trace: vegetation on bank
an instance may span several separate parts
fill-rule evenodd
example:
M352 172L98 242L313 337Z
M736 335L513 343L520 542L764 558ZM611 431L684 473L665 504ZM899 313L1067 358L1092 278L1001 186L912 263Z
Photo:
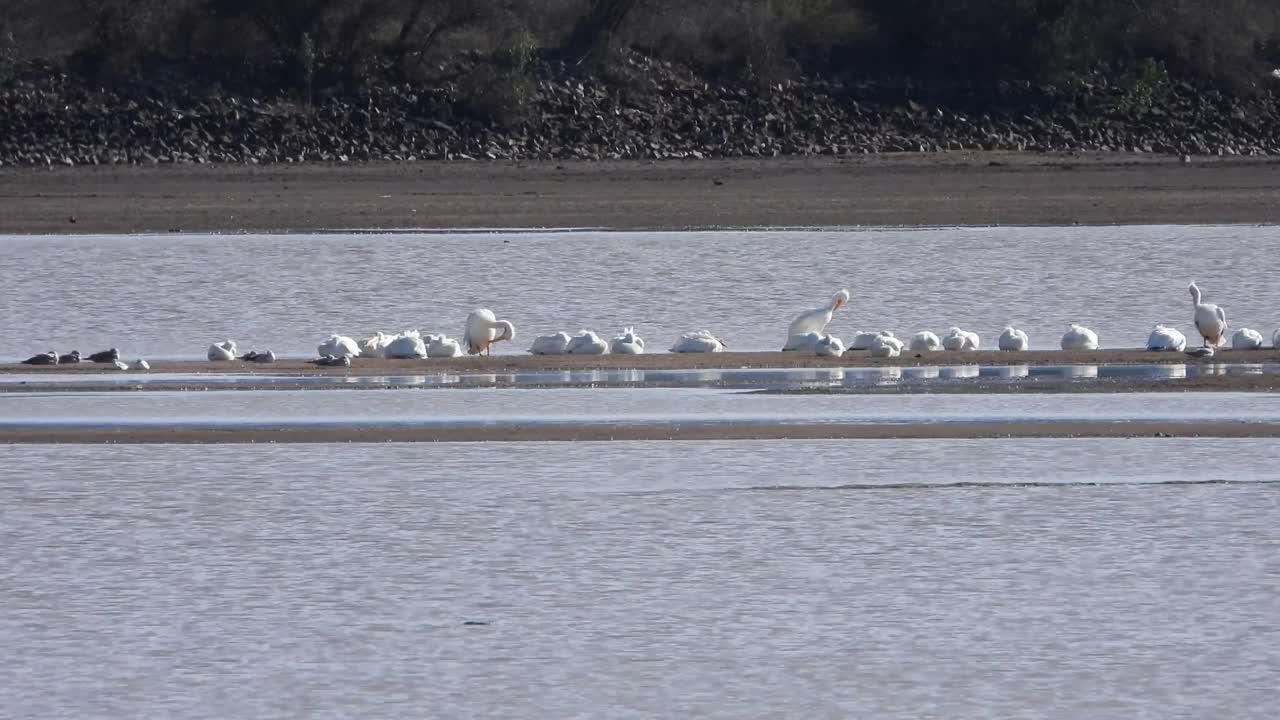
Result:
M962 87L989 91L1011 83L1058 84L1099 72L1130 79L1138 102L1150 102L1166 82L1181 81L1244 96L1265 87L1270 69L1280 65L1280 4L1272 0L717 0L695 4L684 0L9 0L0 21L0 83L13 79L27 62L51 63L96 84L110 85L167 82L261 93L350 94L376 83L456 81L472 90L477 113L496 115L495 106L521 103L529 88L524 68L535 57L554 57L609 79L611 57L621 49L675 62L706 78L775 82L804 74L906 79L922 88Z

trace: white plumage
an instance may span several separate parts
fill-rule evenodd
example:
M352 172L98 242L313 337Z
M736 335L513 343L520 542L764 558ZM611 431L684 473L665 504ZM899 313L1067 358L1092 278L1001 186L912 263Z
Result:
M208 360L213 361L228 361L236 359L238 355L237 347L235 342L229 339L220 343L216 343L210 346L207 353Z
M1152 351L1162 351L1183 352L1186 347L1186 338L1179 330L1157 323L1148 338L1146 349Z
M558 332L554 334L536 337L528 351L532 354L539 355L562 355L566 353L571 337L567 332Z
M941 340L943 348L948 351L975 351L979 349L980 345L980 338L976 333L965 331L957 327L951 327L946 335Z
M1202 302L1201 291L1193 280L1188 288L1193 300L1194 322L1197 329L1201 336L1206 347L1217 347L1225 343L1228 326L1224 309L1215 304Z
M600 355L608 353L609 343L592 331L582 330L571 339L566 349L568 354L594 355Z
M1023 331L1008 325L1004 330L998 339L998 348L1002 351L1027 351L1029 348L1029 336Z
M1241 328L1232 336L1232 348L1236 350L1248 350L1261 349L1264 344L1264 339L1261 333L1256 330L1249 328Z
M1061 339L1061 349L1069 351L1088 351L1097 350L1099 346L1097 333L1086 327L1078 324L1072 323Z
M683 334L675 343L669 351L676 353L709 353L722 352L725 347L724 343L706 329Z
M627 327L622 330L621 334L612 338L609 349L611 353L620 354L643 354L645 342L635 331L633 327Z
M942 349L941 339L931 331L922 331L914 334L910 341L910 350L914 352L932 352Z
M359 345L356 341L349 337L334 334L327 340L321 343L317 348L319 357L324 357L328 356L339 357L346 355L350 356L354 358L360 356L361 352Z

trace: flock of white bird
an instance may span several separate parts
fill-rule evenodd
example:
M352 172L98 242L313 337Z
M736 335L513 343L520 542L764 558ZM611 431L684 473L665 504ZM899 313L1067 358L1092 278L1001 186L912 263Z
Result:
M515 328L511 322L498 319L490 309L477 309L468 315L462 342L443 335L422 336L417 329L393 335L381 333L360 340L333 334L317 348L321 364L349 365L353 358L366 357L400 359L457 357L466 354L490 354L494 343L515 339ZM888 331L856 332L849 343L825 332L835 312L850 301L850 291L842 289L825 305L799 313L790 323L783 350L838 358L849 350L866 351L873 357L892 358L904 352L975 351L982 347L978 334L953 326L941 337L930 331L917 332L906 343ZM1202 347L1187 352L1187 338L1178 329L1158 323L1148 337L1147 350L1185 352L1207 356L1226 343L1228 327L1224 309L1217 305L1204 302L1195 282L1189 285L1193 303L1193 321L1203 341ZM535 338L527 352L537 355L564 355L643 354L646 342L629 326L609 340L588 329L572 335L564 331ZM702 330L681 335L669 350L676 353L722 353L726 345L712 333ZM1063 351L1089 351L1099 349L1098 333L1087 327L1072 323L1059 341ZM229 340L209 347L208 358L214 361L243 359L272 362L275 354L251 352L241 357L234 342ZM1002 331L996 343L1000 351L1027 351L1031 346L1027 333L1010 325ZM1233 349L1260 349L1265 344L1261 332L1243 327L1230 338ZM1280 329L1271 337L1273 347L1280 348Z

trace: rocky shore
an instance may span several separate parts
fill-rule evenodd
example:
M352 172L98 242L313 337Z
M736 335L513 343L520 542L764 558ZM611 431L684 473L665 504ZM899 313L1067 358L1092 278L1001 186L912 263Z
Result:
M1064 88L1013 87L996 97L949 92L945 101L933 100L903 83L849 82L820 78L789 80L767 86L706 82L671 64L632 55L606 78L576 73L561 63L535 60L523 73L516 96L497 99L517 103L518 120L503 125L477 117L465 82L454 80L422 85L379 85L359 94L318 96L312 101L232 94L218 90L106 89L49 68L28 68L0 92L0 165L18 167L182 163L265 163L392 161L448 159L584 160L755 157L954 151L1109 152L1244 156L1280 154L1280 101L1270 89L1244 99L1171 81L1154 88L1099 77Z

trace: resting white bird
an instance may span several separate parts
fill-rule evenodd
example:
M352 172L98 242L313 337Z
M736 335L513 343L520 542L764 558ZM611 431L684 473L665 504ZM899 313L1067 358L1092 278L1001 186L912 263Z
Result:
M872 357L885 358L898 357L901 351L902 342L891 336L880 335L876 338L868 349Z
M425 357L427 353L425 344L418 330L410 330L393 337L383 350L383 357L390 359L412 359Z
M1242 328L1235 333L1232 338L1232 348L1236 350L1248 350L1261 349L1264 343L1264 339L1261 333L1256 330L1249 328Z
M980 338L976 333L965 331L957 327L951 327L946 335L941 340L943 348L948 351L975 351L979 349L980 345Z
M360 348L357 342L349 337L334 334L327 340L318 346L318 355L322 358L327 356L340 357L344 355L348 355L354 358L360 356L361 352Z
M1029 348L1029 337L1024 331L1008 326L1004 330L998 339L998 348L1002 351L1027 351Z
M1189 286L1189 291L1193 300L1194 321L1198 331L1202 337L1204 347L1218 347L1225 343L1228 326L1224 309L1215 304L1202 302L1201 291L1193 280Z
M376 335L360 340L358 344L358 348L361 356L375 358L380 358L384 357L385 346L396 336L377 332Z
M1164 351L1183 352L1186 347L1186 337L1178 330L1158 323L1150 334L1147 342L1146 349L1152 351Z
M929 331L922 331L917 333L911 338L910 345L910 350L914 352L931 352L941 350L942 346L940 338L935 334Z
M833 295L829 303L825 306L804 311L795 317L791 322L788 328L788 341L793 337L813 333L823 334L826 327L831 320L834 312L849 301L850 297L849 290L842 289Z
M859 332L855 333L849 345L849 349L854 350L869 350L878 337L888 337L893 338L894 334L889 331L876 331L872 332Z
M635 331L633 327L625 327L620 334L612 339L610 345L610 352L617 354L643 354L644 350L644 341Z
M1097 350L1099 346L1097 334L1088 328L1073 322L1061 339L1061 349L1069 351L1088 351Z
M592 331L582 330L571 339L566 349L567 354L600 355L608 353L609 343Z
M507 320L497 320L493 312L488 309L476 309L469 314L466 320L466 328L463 340L463 344L469 354L491 354L491 347L494 343L506 340L512 340L515 336L514 326Z
M540 336L535 338L529 350L530 354L541 355L561 355L566 353L571 336L565 332L559 332L552 335Z
M826 336L822 333L818 332L809 332L803 334L790 337L786 345L783 349L784 352L798 352L802 353L811 352L816 352L817 344Z
M442 334L437 335L428 335L426 342L426 354L428 358L445 358L458 357L463 354L462 348L459 342Z
M838 358L843 356L845 349L843 342L837 337L830 335L822 336L815 344L814 351L817 356Z
M239 354L235 342L228 339L221 343L216 343L210 346L207 355L209 361L228 361L236 359Z
M711 353L722 352L726 346L722 341L706 330L701 330L684 334L675 343L669 351L676 353Z

